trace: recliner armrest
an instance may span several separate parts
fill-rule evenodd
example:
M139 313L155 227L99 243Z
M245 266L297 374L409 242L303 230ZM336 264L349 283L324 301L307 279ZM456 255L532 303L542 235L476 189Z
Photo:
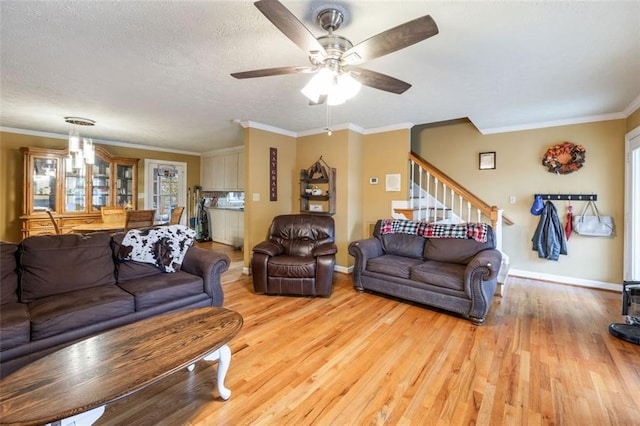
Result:
M284 247L279 243L275 241L270 240L264 241L260 243L253 247L252 251L264 254L271 257L279 255L284 253Z
M337 246L333 243L325 243L318 246L313 249L312 254L314 257L328 255L335 255L337 252Z

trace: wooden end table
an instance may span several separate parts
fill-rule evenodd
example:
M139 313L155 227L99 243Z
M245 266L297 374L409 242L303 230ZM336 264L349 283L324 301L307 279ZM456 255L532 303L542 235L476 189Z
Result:
M224 386L224 379L230 363L231 352L226 343L238 333L243 323L242 316L236 312L225 308L206 307L179 311L146 319L105 332L81 341L39 359L0 380L0 424L40 425L64 419L63 424L81 420L85 424L92 424L104 411L105 405L127 395L137 391L183 368L193 369L193 364L199 360L219 360L217 375L217 385L221 398L227 400L231 391Z

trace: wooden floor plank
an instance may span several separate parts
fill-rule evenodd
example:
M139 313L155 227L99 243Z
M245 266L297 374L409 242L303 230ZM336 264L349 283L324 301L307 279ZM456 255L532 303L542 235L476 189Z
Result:
M484 326L476 327L464 319L389 298L354 291L350 275L335 273L334 290L330 298L312 298L256 295L252 289L251 278L242 274L242 253L215 243L205 247L229 253L233 261L230 270L223 275L224 306L242 313L245 326L230 343L233 355L226 382L233 395L225 402L214 394L216 362L200 362L192 372L182 371L142 391L109 405L96 425L380 425L468 424L485 425L521 424L536 425L567 424L628 425L640 422L640 347L608 335L608 323L620 321L621 294L511 277L505 297L495 299Z

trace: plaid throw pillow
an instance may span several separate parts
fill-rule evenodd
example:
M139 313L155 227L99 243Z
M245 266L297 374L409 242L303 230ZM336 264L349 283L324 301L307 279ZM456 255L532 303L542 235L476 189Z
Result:
M380 231L381 234L401 233L413 235L419 235L428 238L446 238L473 239L482 243L486 242L488 238L488 224L484 223L441 224L397 219L384 219L381 224Z

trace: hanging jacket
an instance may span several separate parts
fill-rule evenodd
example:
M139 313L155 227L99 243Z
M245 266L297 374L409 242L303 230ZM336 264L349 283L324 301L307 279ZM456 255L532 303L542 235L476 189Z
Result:
M533 250L537 250L539 258L557 261L560 254L567 255L567 246L564 228L558 215L555 207L551 201L546 201L544 208L540 217L539 223L532 239L533 245Z

